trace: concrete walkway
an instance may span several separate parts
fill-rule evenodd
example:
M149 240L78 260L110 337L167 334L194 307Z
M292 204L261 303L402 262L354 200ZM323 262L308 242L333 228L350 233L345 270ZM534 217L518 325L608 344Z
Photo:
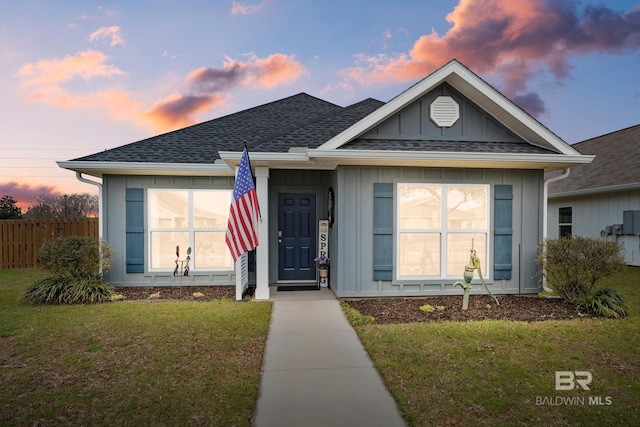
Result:
M281 292L271 289L271 298L274 303L264 359L260 393L253 422L254 427L343 426L355 427L364 426L405 426L396 404L388 392L353 329L344 315L335 296L330 290L324 288L319 291L297 291Z

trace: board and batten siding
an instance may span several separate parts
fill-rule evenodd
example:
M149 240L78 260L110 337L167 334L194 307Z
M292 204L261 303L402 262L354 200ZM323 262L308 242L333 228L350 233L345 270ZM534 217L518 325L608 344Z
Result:
M104 218L104 236L114 251L111 268L107 274L110 282L115 286L177 286L181 277L174 277L172 272L149 272L147 262L149 258L149 250L147 242L148 235L146 191L150 188L175 189L233 189L233 177L180 177L158 176L131 176L107 175L103 178L103 194L106 210ZM182 277L182 285L231 285L235 283L235 271L197 272L192 271L188 277Z
M606 226L623 223L623 212L629 210L640 210L640 190L611 192L569 197L550 197L548 204L548 224L547 235L551 240L559 237L559 209L563 207L572 207L572 235L593 238L603 238L613 241L617 241L623 245L623 251L627 265L640 266L640 236L636 234L632 235L603 235L602 232Z
M540 289L535 262L537 254L537 245L541 238L542 192L542 171L523 170L417 168L353 167L339 167L337 171L337 185L340 190L337 196L335 259L337 263L337 296L342 297L369 296L458 295L462 292L451 285L462 277L450 280L396 281L393 264L395 255L395 220L374 215L376 211L389 209L390 202L395 213L394 191L396 182L411 182L487 184L491 186L490 202L491 219L489 257L490 272L485 272L490 289L497 294L537 293ZM510 251L494 252L496 240L510 246ZM510 207L512 217L496 215L496 202L501 211ZM472 293L483 293L481 286L474 283ZM392 248L392 257L387 256L390 244ZM377 250L381 245L385 250Z
M451 86L445 83L432 90L371 130L359 137L365 139L393 139L398 138L408 140L414 139L419 140L425 139L438 141L519 142L524 143L524 140L517 136L470 100L461 94ZM430 117L430 106L439 96L450 96L459 106L459 118L451 127L440 127Z

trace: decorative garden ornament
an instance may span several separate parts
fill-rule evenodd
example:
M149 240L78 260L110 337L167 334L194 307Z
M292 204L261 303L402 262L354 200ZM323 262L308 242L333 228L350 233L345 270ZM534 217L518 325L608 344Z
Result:
M489 289L484 281L481 270L481 263L474 248L474 244L472 239L472 247L470 250L470 262L465 266L465 270L463 275L464 283L459 281L453 284L454 287L459 285L464 289L462 310L467 310L469 302L469 295L471 288L471 282L473 278L475 269L476 270L477 268L479 277L484 288L497 304L499 306L499 302Z
M175 261L176 265L175 269L173 273L174 277L180 271L180 296L182 292L182 276L188 276L190 270L189 263L191 259L190 255L192 250L191 251L191 247L187 247L187 257L183 260L180 259L180 250L179 246L176 246L176 257L177 257Z

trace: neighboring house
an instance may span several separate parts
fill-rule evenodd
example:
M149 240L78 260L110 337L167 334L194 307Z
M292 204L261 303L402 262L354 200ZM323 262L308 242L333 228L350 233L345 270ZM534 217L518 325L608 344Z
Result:
M631 127L584 141L571 146L584 155L596 155L592 164L571 167L567 178L549 184L548 219L548 238L555 238L566 235L601 238L619 242L623 245L626 260L629 265L640 266L640 125Z
M544 172L589 163L593 157L583 156L455 59L386 103L370 99L344 108L303 93L196 125L70 161L58 162L61 167L102 179L103 233L115 252L109 279L115 286L152 286L175 285L181 279L173 276L176 244L180 246L182 259L186 247L192 247L190 276L183 278L184 284L233 285L236 276L224 239L235 169L246 141L255 175L262 220L258 232L260 243L255 254L256 299L269 299L270 285L316 282L317 274L313 261L318 252L318 220L329 219L330 288L340 297L385 296L420 296L462 293L451 285L462 278L472 244L478 254L485 282L495 294L536 293L540 288L535 261L537 245L543 236ZM476 273L472 293L483 293Z

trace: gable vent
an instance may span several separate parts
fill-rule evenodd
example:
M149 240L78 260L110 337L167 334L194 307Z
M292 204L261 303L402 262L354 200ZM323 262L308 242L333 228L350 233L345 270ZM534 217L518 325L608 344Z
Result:
M451 127L459 118L459 106L451 96L438 96L430 106L430 119L440 127Z

